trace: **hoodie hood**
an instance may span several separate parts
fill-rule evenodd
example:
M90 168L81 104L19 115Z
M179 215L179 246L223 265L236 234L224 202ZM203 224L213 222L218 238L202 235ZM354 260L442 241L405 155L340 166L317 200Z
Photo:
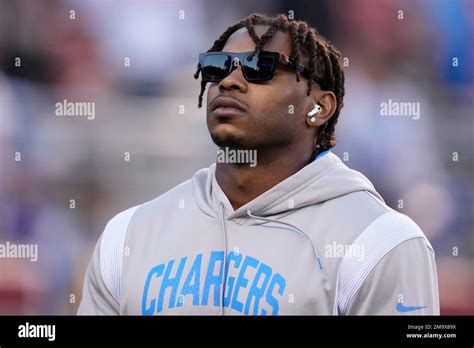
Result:
M324 156L315 160L294 174L235 211L217 182L215 175L216 164L212 164L209 168L202 169L195 174L192 179L193 190L197 205L204 214L217 219L223 209L226 220L233 220L237 223L258 223L247 214L249 210L255 215L262 217L269 217L282 214L330 200L356 191L368 191L382 201L383 200L369 180L361 173L346 166L337 155L330 152Z

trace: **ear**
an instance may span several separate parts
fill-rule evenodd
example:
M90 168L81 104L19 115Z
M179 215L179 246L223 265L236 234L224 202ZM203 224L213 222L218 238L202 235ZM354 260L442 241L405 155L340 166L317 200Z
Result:
M314 115L314 122L311 122L311 117L306 117L306 121L309 126L315 127L319 127L323 125L334 115L337 105L337 100L335 94L331 91L313 90L308 98L311 98L312 102L310 107L307 111L307 113L311 111L314 106L314 104L318 104L321 108L321 110L318 114Z

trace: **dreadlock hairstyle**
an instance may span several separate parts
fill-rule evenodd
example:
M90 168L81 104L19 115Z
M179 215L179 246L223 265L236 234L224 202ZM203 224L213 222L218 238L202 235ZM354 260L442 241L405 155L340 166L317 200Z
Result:
M304 21L290 20L283 14L273 17L261 14L254 13L227 28L207 52L221 51L228 39L235 31L245 27L256 45L252 55L257 54L278 30L290 35L292 39L292 50L290 58L298 65L303 54L308 57L308 69L310 73L310 77L307 82L307 95L309 96L315 80L318 76L323 82L321 89L331 91L336 95L337 105L334 115L318 130L314 152L316 154L334 147L336 143L335 128L340 111L343 106L344 88L344 73L341 62L341 53L326 39ZM259 38L255 32L254 25L266 25L270 28ZM198 107L202 106L203 97L207 83L201 80L201 89L198 99ZM302 79L298 70L295 72L298 83ZM199 76L200 69L199 65L194 76L197 80Z

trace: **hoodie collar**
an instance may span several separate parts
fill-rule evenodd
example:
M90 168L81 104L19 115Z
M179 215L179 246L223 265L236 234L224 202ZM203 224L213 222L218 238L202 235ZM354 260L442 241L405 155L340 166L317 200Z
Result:
M304 167L296 173L287 178L259 196L238 209L234 210L229 200L218 184L215 175L215 163L208 168L198 171L192 179L194 192L197 204L203 213L217 219L221 203L222 203L227 220L238 220L235 222L242 222L250 219L246 213L249 209L255 214L263 217L281 214L307 206L316 204L356 191L369 191L377 197L382 199L368 179L360 173L347 167L336 155L329 151L325 151L318 155L315 160Z

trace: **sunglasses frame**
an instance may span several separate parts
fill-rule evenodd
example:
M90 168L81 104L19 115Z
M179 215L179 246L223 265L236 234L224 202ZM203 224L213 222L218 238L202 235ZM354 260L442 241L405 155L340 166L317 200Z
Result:
M220 82L234 71L237 67L235 63L237 58L242 70L243 75L247 82L255 83L269 81L274 77L274 72L279 64L285 67L296 71L299 70L300 75L309 79L311 75L309 69L305 68L304 66L295 64L293 59L279 52L263 51L264 50L255 52L254 51L250 51L238 53L233 52L217 51L204 52L199 54L199 62L198 66L201 70L201 75L204 82ZM245 62L252 53L255 57L261 54L266 54L274 57L274 63L271 70L271 77L264 79L249 79L246 75L245 66ZM233 63L232 63L226 76L222 79L206 79L202 72L203 64L205 57L214 55L226 55L231 57ZM322 87L324 82L317 76L313 79Z

